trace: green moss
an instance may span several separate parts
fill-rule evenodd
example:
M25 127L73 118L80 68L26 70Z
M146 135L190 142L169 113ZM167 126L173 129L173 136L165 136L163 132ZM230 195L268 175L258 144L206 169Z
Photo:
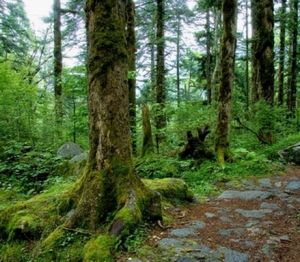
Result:
M102 235L94 239L90 240L84 247L84 252L83 261L86 262L109 262L113 261L112 253L115 247L117 239L107 235Z
M163 179L156 179L152 180L146 179L143 180L144 184L152 190L159 192L162 196L164 198L169 200L170 201L191 201L193 200L193 196L192 192L188 189L188 187L183 180L179 179L169 178L165 178Z
M0 261L3 262L7 262L26 261L30 261L28 256L26 247L24 244L18 243L13 243L11 244L6 244L2 246L0 244Z

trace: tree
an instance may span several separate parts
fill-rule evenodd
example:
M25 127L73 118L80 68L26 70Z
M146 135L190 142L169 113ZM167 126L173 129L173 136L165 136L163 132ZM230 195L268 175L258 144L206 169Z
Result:
M286 0L282 0L281 2L280 21L280 43L279 60L278 79L278 103L279 105L283 105L284 97L284 82L285 62L285 46L286 26Z
M62 117L63 113L62 92L62 45L61 22L61 4L60 0L54 0L53 11L54 15L53 19L54 23L54 58L54 84L55 106L55 113L57 125L61 125Z
M166 126L166 118L164 112L165 104L166 100L165 79L165 35L164 37L165 27L164 21L165 17L165 0L157 0L157 40L156 38L157 44L157 53L156 76L156 101L158 105L158 110L156 118L156 129L157 127L156 141L157 149L159 149L159 145L163 137L160 130Z
M89 138L90 148L88 162L83 176L74 192L74 202L77 209L67 223L69 227L79 226L95 230L106 221L110 214L115 214L109 229L110 235L117 237L124 236L134 229L136 224L146 218L151 219L161 217L159 196L146 188L134 171L131 154L131 145L129 121L128 82L128 58L126 38L126 1L122 0L88 0L86 5L88 51L87 65L88 69L88 96L89 118Z
M223 26L224 28L221 46L221 80L219 100L219 107L215 146L217 155L218 162L223 165L225 161L225 157L228 156L229 142L229 127L230 121L231 101L234 73L235 60L236 40L237 7L237 0L224 0L222 5L223 21Z
M252 28L253 34L252 45L253 59L252 72L253 70L252 79L252 98L253 102L257 102L262 99L270 105L273 105L274 95L274 33L273 31L274 27L273 0L252 0Z
M292 117L295 117L296 102L297 94L297 52L298 24L298 0L290 0L291 20L290 25L290 29L289 34L290 32L289 63L289 71L288 86L288 90L287 103L288 109Z
M127 40L129 63L129 77L128 81L129 91L129 108L130 124L132 141L132 145L133 153L136 153L136 47L135 24L135 6L133 1L129 0L127 4Z

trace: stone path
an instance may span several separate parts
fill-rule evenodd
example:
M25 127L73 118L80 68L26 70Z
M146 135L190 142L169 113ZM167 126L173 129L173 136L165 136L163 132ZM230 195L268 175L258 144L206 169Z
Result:
M234 188L229 182L226 186L227 190L217 197L210 199L205 203L191 205L180 210L173 211L175 218L174 225L168 230L153 231L152 238L149 243L154 246L159 257L158 261L183 262L208 261L242 262L251 261L284 261L295 262L300 261L300 169L293 168L289 171L288 175L256 180L246 180L242 182L239 188ZM150 258L143 257L132 261L155 261ZM184 217L178 215L185 213Z

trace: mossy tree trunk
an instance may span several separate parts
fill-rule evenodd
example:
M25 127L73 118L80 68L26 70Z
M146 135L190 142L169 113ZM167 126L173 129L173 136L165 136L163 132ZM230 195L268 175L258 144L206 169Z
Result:
M210 9L211 8L207 7L206 14L206 83L207 96L208 104L211 104L212 102L212 91L211 70L212 58L211 55L211 35L210 26L211 28L210 21Z
M133 0L128 0L127 5L127 35L128 55L129 77L128 81L129 91L129 107L130 125L132 141L132 148L134 155L136 152L136 46L135 23L135 5Z
M105 224L109 215L114 214L109 230L111 235L121 237L128 234L140 222L145 218L156 219L161 216L160 203L158 195L147 189L135 173L132 164L129 118L128 80L128 59L126 35L126 1L120 0L87 0L86 5L88 52L88 96L89 118L89 135L90 149L88 162L83 175L76 190L74 205L75 209L74 213L66 223L67 227L81 227L96 231L101 225Z
M215 147L217 155L218 162L222 165L224 164L226 155L228 154L229 144L229 128L230 120L231 102L234 73L235 61L236 39L237 8L237 0L224 0L222 5L223 19L223 34L221 46L221 79L219 99L218 120L216 132L216 136Z
M143 141L142 152L142 156L144 156L148 154L154 153L154 148L153 141L151 124L150 119L150 113L149 106L146 104L144 104L142 110L143 128Z
M158 106L156 116L156 127L157 131L156 138L156 144L158 152L159 150L159 145L163 139L163 135L161 130L166 126L166 117L164 113L165 104L166 100L165 79L165 35L164 37L165 31L165 20L164 22L165 16L165 0L157 0L157 40L156 38L157 44L157 52L156 75L156 101Z
M62 45L61 22L61 4L60 0L54 0L53 10L54 16L54 51L54 84L55 106L55 112L56 122L59 128L62 122L63 111L62 102Z
M284 99L284 82L285 62L285 50L286 22L286 0L282 0L281 2L280 21L280 41L279 60L278 79L278 103L279 105L283 105Z
M290 22L289 29L290 27L289 35L290 33L289 62L289 68L288 89L287 104L289 112L291 117L295 117L296 104L297 92L297 52L298 22L298 0L290 0Z
M252 15L253 35L252 44L253 57L253 61L252 94L252 98L254 103L260 100L265 100L268 104L273 105L274 95L274 24L274 17L273 10L274 12L273 0L252 0Z

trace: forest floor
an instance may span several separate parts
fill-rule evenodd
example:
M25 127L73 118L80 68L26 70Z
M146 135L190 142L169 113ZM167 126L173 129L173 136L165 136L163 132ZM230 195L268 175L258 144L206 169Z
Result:
M164 229L158 226L151 230L145 243L130 256L123 257L117 261L171 261L182 262L205 261L223 261L230 262L257 261L295 262L300 261L300 167L290 167L285 175L279 175L267 178L242 180L240 184L227 183L224 187L225 191L218 196L209 198L204 201L183 206L168 206L165 211L172 219L168 228Z

